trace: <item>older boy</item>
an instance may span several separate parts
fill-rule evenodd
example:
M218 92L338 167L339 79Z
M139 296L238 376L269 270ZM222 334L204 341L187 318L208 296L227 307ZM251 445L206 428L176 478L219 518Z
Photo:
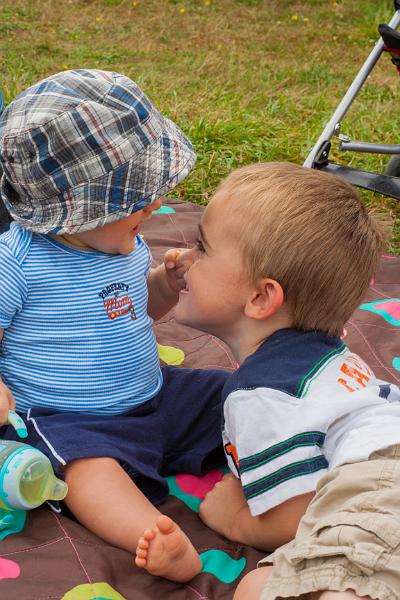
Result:
M176 317L181 322L217 335L229 345L241 366L224 385L224 446L232 474L224 478L207 496L199 512L205 524L234 541L269 550L285 545L267 559L275 566L265 585L269 571L265 568L240 585L236 598L254 598L262 594L264 600L283 598L329 597L327 589L338 599L366 597L393 600L400 589L400 508L397 498L400 481L400 392L394 385L376 379L362 359L350 352L340 338L344 325L362 299L375 270L381 247L381 235L352 186L333 176L284 163L265 163L239 169L223 182L203 215L195 260L186 275L186 289L181 292ZM137 556L150 571L165 560L171 539L178 546L179 531L163 516L139 541Z

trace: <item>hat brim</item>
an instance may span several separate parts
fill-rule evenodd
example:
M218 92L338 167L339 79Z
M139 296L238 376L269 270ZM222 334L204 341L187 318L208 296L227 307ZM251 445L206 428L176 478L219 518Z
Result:
M36 202L33 209L27 197L20 197L7 180L3 172L0 186L1 196L13 219L20 224L37 233L75 233L96 228L120 219L142 209L170 191L188 175L196 160L196 155L190 142L179 128L169 119L164 118L160 136L140 154L106 174L83 183L53 197L43 199L43 202Z

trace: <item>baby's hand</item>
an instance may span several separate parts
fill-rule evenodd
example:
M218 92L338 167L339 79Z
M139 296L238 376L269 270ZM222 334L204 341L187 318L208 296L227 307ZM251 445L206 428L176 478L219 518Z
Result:
M191 257L191 250L183 249L169 249L164 256L164 263L167 280L170 287L174 292L178 293L187 286L184 277L185 273L191 265L193 261Z
M15 401L11 392L7 386L0 380L0 425L7 423L8 419L8 410L15 410Z

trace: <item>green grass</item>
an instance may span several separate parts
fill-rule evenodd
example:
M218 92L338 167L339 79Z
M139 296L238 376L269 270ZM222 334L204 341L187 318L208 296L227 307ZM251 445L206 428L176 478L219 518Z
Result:
M392 0L344 0L337 2L329 0L288 1L276 0L97 0L2 0L0 12L0 83L7 101L38 79L67 68L101 68L123 72L139 83L161 111L176 121L192 139L198 154L198 161L192 173L174 192L176 196L201 204L207 202L220 179L236 166L260 160L286 160L302 163L376 41L378 23L388 22L394 11ZM400 140L400 121L398 114L400 80L388 57L384 55L379 62L342 124L342 131L357 140L396 143ZM363 192L366 202L385 214L392 223L393 236L388 250L400 255L400 202ZM388 158L382 156L340 154L335 145L332 156L344 163L370 170L382 171Z

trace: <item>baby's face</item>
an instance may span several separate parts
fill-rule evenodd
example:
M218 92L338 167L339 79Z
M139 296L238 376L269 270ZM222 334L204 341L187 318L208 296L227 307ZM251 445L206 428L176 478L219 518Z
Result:
M69 237L70 239L74 237L80 242L80 247L85 247L97 250L105 253L114 255L119 254L126 255L131 253L135 248L135 238L139 232L140 224L148 220L154 210L158 209L161 205L161 200L156 200L145 208L119 220L95 229L75 234Z
M176 319L183 324L200 329L227 341L230 335L234 335L237 325L243 314L244 307L249 291L249 283L244 271L238 241L239 229L236 216L231 215L229 200L221 189L211 201L204 212L199 228L199 238L197 246L192 249L194 262L186 274L187 288L180 293L179 302L175 310Z

